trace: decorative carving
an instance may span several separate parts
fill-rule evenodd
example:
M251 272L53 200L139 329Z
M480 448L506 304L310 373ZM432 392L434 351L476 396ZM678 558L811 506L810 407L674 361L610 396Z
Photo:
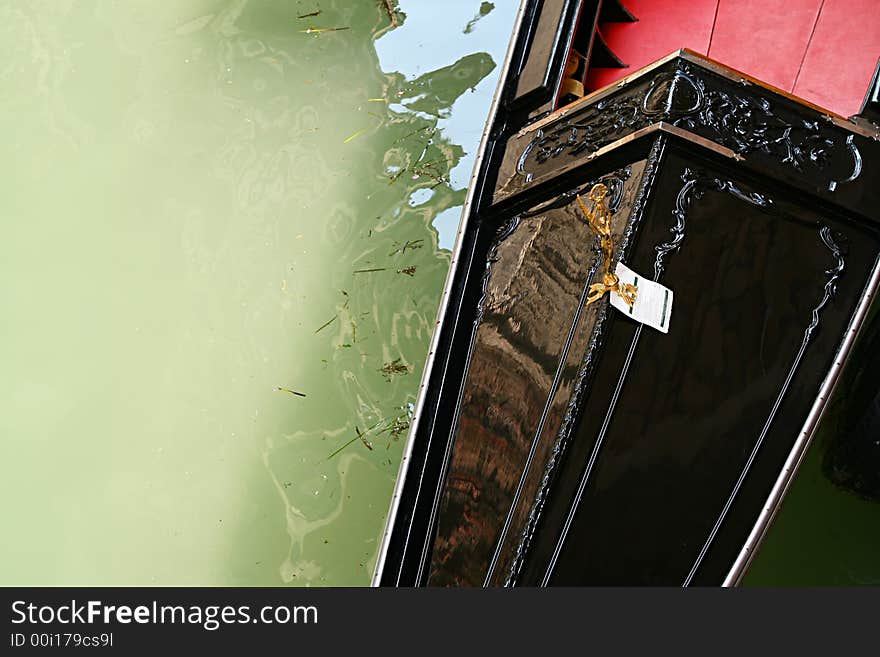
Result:
M701 81L693 76L689 69L682 68L669 73L661 74L653 80L642 102L642 110L645 115L662 120L672 120L699 111L705 103L705 89Z
M555 158L562 154L575 157L584 152L591 153L611 141L625 131L638 129L652 123L651 119L643 114L638 99L629 97L610 101L602 100L588 110L584 116L563 121L548 128L537 130L533 139L525 148L517 163L517 172L524 177L527 183L533 179L532 162L541 165L551 158Z
M604 270L601 282L590 285L586 301L587 305L597 302L607 293L614 293L621 297L628 306L632 307L637 297L638 291L636 286L622 283L612 268L612 264L614 253L614 243L611 231L611 213L605 204L605 197L607 193L607 187L601 183L596 185L589 191L588 198L594 203L592 211L578 194L576 198L585 220L600 240L600 247L603 254Z
M672 239L655 247L656 255L654 269L654 281L659 280L664 270L664 259L669 253L678 249L684 238L686 223L686 213L694 198L702 198L706 191L711 190L727 192L750 204L766 208L772 206L772 199L762 194L755 192L745 192L732 181L709 177L685 167L681 177L684 183L677 196L673 215L676 221L669 231L673 235Z
M826 183L832 192L839 183L853 181L861 173L861 156L850 135L843 139L839 133L824 128L819 120L786 121L775 113L771 101L756 94L734 93L718 88L707 88L706 81L692 74L688 64L682 64L678 74L697 88L702 96L702 102L695 110L678 117L668 116L674 125L697 132L714 140L741 155L759 151L772 156L803 174L809 173L817 178L823 178L825 170L847 171L847 175L839 180L830 177Z
M490 280L493 266L498 260L498 249L505 240L510 237L520 224L523 215L519 214L511 217L503 224L499 227L487 255L486 263L481 283L481 295L477 305L477 310L474 322L474 330L482 322L488 293L488 287Z
M862 172L862 158L853 137L819 119L807 120L779 109L752 84L745 90L723 84L721 78L705 71L697 72L686 61L678 60L673 69L659 72L648 85L634 83L616 94L539 130L524 149L517 163L517 172L529 183L547 161L560 156L572 157L593 152L626 134L660 121L664 121L714 141L743 156L755 153L763 153L834 191L839 185L856 179Z

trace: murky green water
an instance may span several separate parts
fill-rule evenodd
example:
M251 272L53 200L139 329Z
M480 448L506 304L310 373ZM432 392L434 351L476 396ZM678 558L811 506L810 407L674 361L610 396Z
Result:
M835 393L832 397L807 454L772 526L744 580L745 585L793 586L816 585L830 586L879 585L880 581L880 495L878 468L880 464L880 435L871 435L876 432L878 407L877 366L880 360L880 299L875 299Z
M0 94L3 254L0 264L0 518L0 584L366 584L369 580L433 323L468 177L518 2L451 1L403 0L394 30L380 0L42 0L0 0ZM876 556L879 507L837 490L821 475L817 442L747 583L876 583L880 580Z
M403 444L407 405L414 401L468 178L518 3L498 0L490 12L477 0L446 2L403 0L396 30L379 0L50 0L0 3L0 96L3 250L0 266L0 363L0 514L5 522L0 550L0 582L7 584L365 584L369 581Z
M814 447L809 452L785 501L760 550L744 579L744 584L755 586L829 586L880 585L880 504L858 498L851 493L841 491L830 482L821 469L822 437L821 432Z

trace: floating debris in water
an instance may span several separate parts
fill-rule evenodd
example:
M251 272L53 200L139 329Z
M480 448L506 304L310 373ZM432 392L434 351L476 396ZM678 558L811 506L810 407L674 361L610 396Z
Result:
M413 250L417 249L422 248L424 240L422 239L418 239L414 240L408 240L401 246L396 246L400 243L394 240L393 245L398 247L388 255L393 256L399 253L399 254L404 255L407 249Z
M327 461L340 453L359 439L371 452L374 448L373 443L366 438L370 433L379 428L374 434L377 437L385 433L389 434L394 442L410 428L414 415L414 406L411 402L399 407L401 411L398 415L392 418L378 421L363 432L355 425L355 436L331 453L327 458ZM390 441L386 448L390 448Z
M435 183L434 187L435 187L448 182L447 176L438 170L438 165L442 165L446 162L438 161L431 161L414 166L412 170L417 177L423 175L431 180Z
M326 328L331 324L337 319L338 319L338 315L334 315L333 317L323 324L317 329L315 330L315 334L319 333L319 332L325 328Z
M322 12L320 9L313 12L297 16L298 19L303 19L305 18L319 16Z
M281 391L289 393L296 396L302 397L306 397L306 394L297 391L282 387L276 387L276 391Z
M343 145L350 142L368 130L370 128L364 128L360 130L359 130L347 138L343 141Z
M353 272L354 274L367 273L383 271L387 271L387 268L372 268L370 269L366 269L356 270Z
M326 460L329 460L336 456L353 443L358 440L358 436L356 436L347 442L329 455Z
M385 363L378 371L382 373L386 381L390 382L394 375L403 375L409 373L409 367L403 363L401 358L398 358L393 361Z
M367 448L371 451L373 450L373 446L371 442L367 440L365 434L362 433L356 425L355 429L357 436Z
M397 274L405 274L411 277L415 274L417 267L414 265L403 269L397 270Z
M346 26L346 27L320 28L309 27L305 30L299 30L300 33L309 34L313 34L318 35L324 33L341 31L348 30L351 28Z
M429 144L436 133L437 127L428 125L414 130L409 132L401 137L397 138L391 145L395 145L413 136L426 131L430 131L428 142Z
M414 405L409 403L402 407L403 412L391 420L386 427L377 432L377 435L387 432L396 440L409 429L414 416Z
M356 434L355 437L348 441L328 456L326 460L329 460L340 453L356 441L361 440L368 449L372 451L373 449L372 444L364 438L370 430L376 426L376 424L364 433L362 433L356 425L355 430Z
M393 172L389 177L389 184L395 183L400 176L407 172L411 173L411 179L416 180L424 176L434 181L436 187L444 183L448 182L448 178L438 167L446 167L449 163L444 159L439 159L427 161L423 161L427 154L429 149L433 142L434 128L428 138L414 164L402 168L398 171ZM418 132L423 129L419 129L399 139L400 141Z

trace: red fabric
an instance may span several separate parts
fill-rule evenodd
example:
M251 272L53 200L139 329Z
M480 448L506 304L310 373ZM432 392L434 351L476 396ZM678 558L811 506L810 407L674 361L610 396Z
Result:
M602 23L602 34L609 46L630 68L624 69L594 69L588 74L587 86L591 91L610 84L618 79L679 49L686 47L701 53L707 52L717 0L624 0L624 4L639 21L634 23Z
M604 23L601 30L608 44L629 67L624 69L591 69L587 81L587 91L602 88L676 50L686 47L709 56L724 64L837 113L847 116L858 111L880 53L880 0L623 0L640 22L634 23Z
M793 93L819 105L843 115L848 116L858 112L880 54L880 4L875 0L825 0L812 40L796 83L793 89Z
M720 0L716 25L708 55L718 61L786 91L792 89L813 31L823 0L786 0L782 2L769 2L765 0Z

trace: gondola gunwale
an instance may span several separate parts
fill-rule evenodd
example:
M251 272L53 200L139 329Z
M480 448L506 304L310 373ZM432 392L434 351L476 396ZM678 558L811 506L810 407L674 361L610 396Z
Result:
M416 440L426 403L428 384L432 378L443 331L444 321L451 305L452 289L455 285L463 255L465 238L472 223L472 210L477 206L479 197L477 185L491 159L488 155L502 99L511 85L508 75L517 57L524 20L529 10L536 8L532 0L521 0L505 55L478 148L453 248L448 271L441 295L426 362L419 386L412 421L407 435L391 498L371 583L372 586L380 586L384 575L392 535L399 512L403 490L406 484Z

